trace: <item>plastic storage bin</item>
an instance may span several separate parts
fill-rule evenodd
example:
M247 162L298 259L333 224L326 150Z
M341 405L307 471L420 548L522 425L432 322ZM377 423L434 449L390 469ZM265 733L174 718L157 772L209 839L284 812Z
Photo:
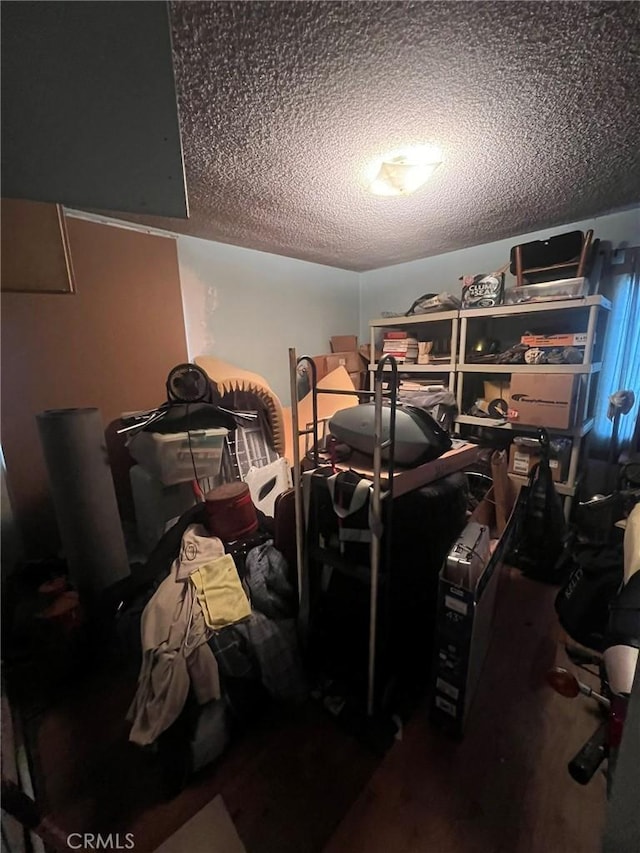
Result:
M582 277L525 285L509 289L505 293L504 304L509 305L519 304L523 302L540 302L580 298L588 295L589 285L587 278Z
M210 429L168 434L141 432L130 440L129 450L135 461L154 477L165 485L171 485L196 479L215 478L220 471L225 438L228 432L225 428L210 428Z
M147 556L153 549L164 533L168 523L181 515L195 503L195 497L190 482L185 482L169 486L164 485L139 465L134 465L130 470L129 475L134 504L138 542Z

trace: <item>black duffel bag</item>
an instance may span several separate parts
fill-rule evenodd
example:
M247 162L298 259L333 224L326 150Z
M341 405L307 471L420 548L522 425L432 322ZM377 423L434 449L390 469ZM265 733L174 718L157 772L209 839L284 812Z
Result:
M621 545L613 546L608 545L594 546L585 545L573 552L573 566L570 576L556 597L555 606L561 625L573 640L592 649L603 651L610 612L610 604L614 600L623 581L623 553Z

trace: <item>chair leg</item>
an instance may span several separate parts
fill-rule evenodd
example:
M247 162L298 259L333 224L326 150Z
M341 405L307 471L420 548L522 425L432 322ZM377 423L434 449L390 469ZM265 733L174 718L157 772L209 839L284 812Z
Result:
M519 245L515 247L516 263L516 284L518 287L523 285L523 276L522 261L521 246Z
M591 247L593 235L593 230L589 229L586 234L583 244L576 275L579 278L583 276L589 252Z

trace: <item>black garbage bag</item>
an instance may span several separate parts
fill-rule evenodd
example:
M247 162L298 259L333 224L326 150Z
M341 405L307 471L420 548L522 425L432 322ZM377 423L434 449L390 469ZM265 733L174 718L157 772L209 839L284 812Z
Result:
M571 555L571 572L568 579L559 591L555 601L555 607L561 625L573 640L592 649L603 651L606 644L607 629L610 617L610 607L623 583L623 552L622 544L576 545ZM621 610L619 621L623 621L627 614Z
M541 429L538 435L541 447L540 460L531 471L528 486L522 490L516 512L513 546L505 561L519 568L529 577L549 583L563 583L566 579L566 562L562 560L566 537L566 524L560 498L555 489L549 464L549 439L546 430Z

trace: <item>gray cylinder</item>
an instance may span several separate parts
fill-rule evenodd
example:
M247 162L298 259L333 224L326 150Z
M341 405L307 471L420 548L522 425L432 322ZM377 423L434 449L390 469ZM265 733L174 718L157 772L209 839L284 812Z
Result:
M58 525L71 579L78 589L91 593L95 593L128 576L130 572L125 544L108 457L103 425L99 410L95 408L48 410L36 416L50 482Z

